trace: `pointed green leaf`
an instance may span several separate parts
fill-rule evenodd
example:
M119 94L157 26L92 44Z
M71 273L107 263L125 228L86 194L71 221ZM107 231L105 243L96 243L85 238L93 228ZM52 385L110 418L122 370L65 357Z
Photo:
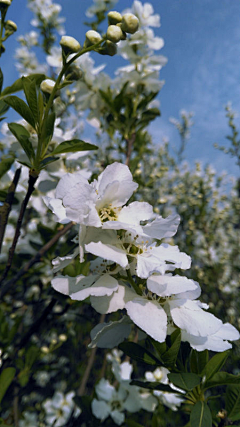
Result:
M2 91L1 96L1 97L15 93L23 89L23 83L22 78L18 78L13 84L13 85L7 87ZM35 81L37 86L39 86L41 82L42 81L47 78L46 77L44 74L31 74L30 78Z
M150 365L157 366L161 365L161 362L151 353L143 347L136 343L132 342L123 342L118 346L120 350L121 350L127 355L133 359Z
M46 123L43 130L42 129L42 134L43 148L46 148L51 140L54 132L54 128L55 120L56 116L55 113L50 113L47 118Z
M199 385L201 381L201 377L195 374L191 373L172 373L168 374L169 381L173 383L176 386L186 391L189 391L193 389L198 385Z
M210 378L212 379L207 380L205 384L204 383L204 388L205 390L216 386L227 385L238 385L239 387L240 381L240 374L236 375L233 375L226 372L217 372Z
M225 363L227 358L229 355L229 350L227 350L227 351L219 353L218 353L210 359L206 366L205 367L202 372L202 375L205 375L207 380L209 380L214 374L220 370Z
M0 164L0 178L10 169L15 159L14 157L10 156L5 156L7 157L2 157Z
M35 123L38 123L39 116L38 111L38 104L36 86L36 82L29 77L22 77L23 83L23 87L26 99L30 109L34 117Z
M167 347L166 342L160 343L149 337L150 341L154 347L157 352L160 359L161 359L162 354L163 354L167 351Z
M85 151L98 149L98 147L96 145L90 144L78 139L75 139L71 140L65 141L58 145L58 147L50 154L53 155L71 152Z
M191 351L190 360L191 373L201 374L202 372L205 368L207 364L209 359L208 350L205 350L200 352L192 349Z
M3 83L3 74L1 68L0 69L0 94L1 94Z
M35 128L35 120L33 115L30 109L26 103L21 99L15 96L9 96L4 98L4 102L8 104L11 107L24 119L34 128Z
M133 380L132 382L131 380L131 385L135 385L140 387L142 388L146 388L152 390L159 390L165 392L177 393L176 392L176 391L172 389L169 385L160 383L160 382L141 381L137 380Z
M18 162L19 163L31 169L32 168L32 164L27 162L22 162L24 161L17 160Z
M26 154L30 161L31 160L35 158L35 154L31 143L29 140L30 134L25 127L19 124L15 123L9 123L8 125L9 129L13 134L16 138L22 147Z
M194 406L191 412L190 419L190 423L191 427L212 427L212 419L211 412L206 402L198 401Z
M0 377L0 404L7 390L11 384L15 376L16 370L16 369L12 367L7 367L9 368L4 369L1 374Z
M58 157L50 157L46 158L40 162L40 168L43 169L49 164L54 162L58 160L60 158Z
M240 419L240 386L228 386L226 390L226 407L228 418L232 421L236 421Z
M0 116L1 116L7 112L9 108L9 106L2 100L0 100Z
M172 333L170 337L171 343L171 347L162 355L162 359L165 364L169 367L173 367L175 365L178 354L180 348L181 342L181 333L180 329L178 329Z
M41 92L42 91L39 91L38 96L38 112L39 116L38 117L38 122L41 126L42 118L43 118L44 106L43 96Z

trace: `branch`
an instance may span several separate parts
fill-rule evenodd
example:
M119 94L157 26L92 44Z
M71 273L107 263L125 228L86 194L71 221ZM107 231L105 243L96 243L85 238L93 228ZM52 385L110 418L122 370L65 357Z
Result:
M75 223L71 222L68 224L62 229L47 243L36 253L34 257L31 258L29 262L24 265L13 278L8 281L4 284L0 293L0 297L2 297L8 292L9 288L19 280L35 263L39 262L41 258L59 239L59 238L65 234L73 227L74 224Z
M7 223L9 214L10 213L14 197L16 188L21 174L21 167L16 170L13 180L8 189L6 199L4 203L0 208L0 252L1 254L1 249Z
M83 396L85 394L85 390L90 373L94 362L97 349L97 347L96 347L91 350L91 351L87 366L82 379L80 386L78 390L78 394L79 396ZM103 323L105 319L106 314L102 314L100 318L100 323Z
M3 281L7 276L12 264L13 258L18 240L20 235L20 231L23 219L26 209L29 200L34 190L34 186L37 180L38 176L34 175L33 175L30 170L29 175L28 188L27 193L22 203L18 219L15 233L12 245L9 251L9 255L7 263L4 271L2 276L0 280L0 285Z
M126 139L127 145L127 151L125 164L128 166L129 166L131 156L133 147L136 137L136 133L134 132L129 139Z

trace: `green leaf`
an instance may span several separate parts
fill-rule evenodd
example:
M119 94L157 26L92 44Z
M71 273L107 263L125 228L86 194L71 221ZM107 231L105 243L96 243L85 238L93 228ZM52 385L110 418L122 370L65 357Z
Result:
M31 169L32 168L32 164L27 162L22 162L24 161L17 160L18 162L19 163Z
M167 347L166 342L160 343L149 337L150 340L152 344L156 350L160 359L161 359L162 354L163 354L167 351Z
M1 96L1 97L15 93L23 89L23 83L22 78L18 78L13 84L13 85L7 87L2 91ZM47 77L43 74L30 74L32 75L28 77L35 81L37 86L41 85L39 84Z
M205 350L200 352L192 349L191 351L190 360L191 373L201 374L202 372L205 368L208 362L209 358L208 350Z
M22 77L23 83L23 87L26 99L35 121L35 123L38 123L39 117L38 108L38 104L36 86L36 82L29 77Z
M22 147L26 154L30 161L31 160L35 158L35 154L31 143L29 140L30 134L25 127L19 124L15 123L9 123L8 126L13 135L14 135Z
M176 386L186 391L189 391L196 387L201 381L201 377L193 373L169 373L168 376L169 380Z
M161 390L159 391L175 393L177 392L174 390L168 385L157 382L143 381L136 380L132 380L131 383L131 385L135 385L140 387L152 390Z
M15 159L14 157L10 156L5 156L7 157L2 157L0 164L0 178L10 169Z
M206 376L206 380L209 380L214 374L220 370L225 363L227 358L229 355L229 350L227 350L227 351L219 353L218 353L209 360L209 361L201 373Z
M212 419L211 412L206 402L198 401L194 406L191 412L190 419L190 423L191 427L212 427Z
M4 115L9 109L9 106L2 100L0 100L0 116Z
M126 419L127 426L130 427L145 427L141 424L140 424L137 422L133 420L128 419L130 420L128 420Z
M58 145L58 147L50 154L53 155L65 153L72 152L85 151L98 149L98 147L96 145L90 144L78 139L75 139L71 140L65 141Z
M4 369L1 374L0 377L0 404L7 390L11 384L15 376L16 370L16 369L12 367L7 367L9 368Z
M0 190L0 202L4 202L6 199L8 192L7 190ZM18 204L19 202L17 198L15 197L14 196L13 201L12 203L14 204Z
M181 343L181 333L180 329L178 329L172 333L170 337L171 343L171 347L162 355L162 359L163 361L167 366L168 367L174 367L175 365L179 350Z
M118 346L120 350L121 350L127 355L133 359L150 365L157 366L161 365L161 361L160 361L151 353L143 347L136 343L130 342L123 342Z
M3 74L1 68L0 69L0 92L1 94L3 83Z
M40 162L40 169L44 169L47 165L56 161L60 158L58 157L49 157L47 158L46 158Z
M212 376L210 380L209 380L204 384L204 388L205 390L216 386L227 385L239 385L240 383L240 374L238 375L233 375L226 372L217 372Z
M26 103L21 99L16 96L9 96L5 98L4 97L4 102L8 104L11 107L24 119L34 128L35 128L35 120L33 115L30 109Z
M226 407L228 418L229 418L233 421L236 421L240 419L240 387L238 386L228 386L226 390Z
M30 346L26 352L25 360L26 362L26 367L31 368L34 362L35 362L39 355L39 349L37 347L33 346Z
M55 120L56 116L55 113L52 113L48 115L44 129L42 129L42 134L43 148L45 149L48 145L52 138L54 132L54 128Z

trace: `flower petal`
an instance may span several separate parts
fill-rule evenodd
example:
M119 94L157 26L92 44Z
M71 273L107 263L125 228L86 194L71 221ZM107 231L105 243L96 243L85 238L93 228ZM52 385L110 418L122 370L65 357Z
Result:
M126 303L132 299L136 296L136 293L132 291L129 287L122 285L119 284L118 287L117 291L113 293L110 297L104 296L106 297L91 297L91 304L94 309L101 314L114 312L122 309L125 308Z
M177 215L171 215L166 218L162 218L161 216L158 217L153 221L149 224L143 226L143 230L146 236L149 236L156 239L161 239L171 237L176 234L180 221L180 217Z
M92 242L88 244L85 245L85 247L86 251L103 258L115 262L121 266L121 267L126 268L128 264L128 261L125 250L109 244L105 244L100 241L98 242Z
M147 282L147 286L150 291L157 294L157 295L162 297L169 296L173 294L177 294L186 291L194 290L198 288L198 284L194 281L183 276L175 275L176 276L168 275L153 275L148 278Z
M126 307L127 313L131 319L137 326L143 330L154 339L160 342L164 342L166 338L167 328L167 316L165 312L158 302L154 301L150 301L144 298L140 297L136 297L131 301L127 302Z

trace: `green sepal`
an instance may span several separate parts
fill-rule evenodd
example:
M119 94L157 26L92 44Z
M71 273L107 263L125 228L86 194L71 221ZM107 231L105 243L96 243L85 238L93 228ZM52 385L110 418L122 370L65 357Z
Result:
M176 386L186 391L188 391L192 390L198 385L201 383L201 377L193 373L187 373L183 372L181 373L172 373L168 374L168 378L170 382L171 382Z
M9 123L8 125L9 129L16 138L22 147L30 161L35 159L35 155L34 150L30 141L29 142L30 134L25 127L19 124L15 123Z
M127 355L133 359L143 363L145 363L149 365L158 366L162 364L160 360L158 359L151 353L143 347L136 343L132 342L124 342L118 345L119 349L121 350Z
M30 108L29 107L24 101L16 96L9 96L4 98L4 102L8 104L11 107L25 120L34 128L35 128L35 120Z
M65 141L59 144L53 152L51 152L51 155L53 155L71 152L85 151L98 149L98 147L96 145L90 144L78 139L75 139L71 140Z
M191 427L212 427L212 417L211 412L206 402L200 401L198 401L193 407L191 412L190 419L190 423Z
M0 404L7 390L11 384L15 376L16 370L16 369L12 367L7 367L9 368L4 369L1 374L0 377Z

